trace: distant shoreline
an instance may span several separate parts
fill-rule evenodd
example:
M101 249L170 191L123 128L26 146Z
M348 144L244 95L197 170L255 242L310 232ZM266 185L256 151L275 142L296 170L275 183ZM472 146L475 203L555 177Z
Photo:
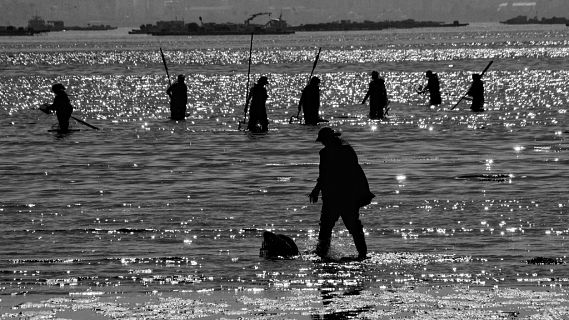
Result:
M324 23L305 24L297 26L289 26L283 19L275 19L264 25L255 24L211 23L202 24L201 26L195 23L186 23L182 20L164 21L158 21L153 24L148 24L142 25L137 29L129 31L130 34L148 34L158 36L185 35L191 36L208 35L235 35L256 33L257 34L290 34L299 31L351 31L418 28L431 27L464 27L470 25L467 23L461 23L456 20L452 23L448 23L433 21L416 21L412 19L393 21L368 21L358 22L346 20Z
M350 31L354 30L358 31L363 30L403 29L417 28L430 27L461 27L468 26L468 23L460 23L459 21L455 21L452 23L448 23L433 21L416 21L412 19L406 19L408 20L388 21L382 21L376 22L370 21L356 22L348 20L326 23L305 24L300 26L290 27L296 31Z

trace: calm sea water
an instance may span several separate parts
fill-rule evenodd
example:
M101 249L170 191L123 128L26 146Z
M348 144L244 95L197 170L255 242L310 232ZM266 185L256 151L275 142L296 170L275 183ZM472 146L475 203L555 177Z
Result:
M67 32L22 38L0 38L0 295L96 291L121 292L259 288L271 290L325 286L393 286L404 283L435 284L462 283L487 286L547 285L567 286L569 270L565 264L528 265L527 260L543 256L565 263L569 243L567 170L569 166L568 120L569 82L569 29L561 26L510 27L495 25L479 25L466 28L395 30L368 32L301 33L283 36L255 36L250 81L268 75L270 133L255 137L237 129L243 114L250 37L159 37L126 35L126 30L87 33ZM307 197L317 178L320 145L314 142L318 128L289 123L319 46L323 51L315 74L322 78L322 116L354 146L376 198L362 213L371 258L361 264L323 264L307 253L295 260L268 261L258 257L263 230L291 235L304 253L315 247L321 203L311 206ZM100 128L99 132L73 122L78 131L63 136L47 132L57 120L40 112L37 106L52 99L50 87L53 82L64 83L76 109L74 115ZM169 122L166 78L158 48L163 47L171 75L187 74L191 115L186 122ZM388 121L368 121L368 107L357 104L365 93L371 69L385 77L392 107ZM452 111L448 110L468 88L471 72L480 72L491 61L495 61L485 76L487 112L473 115L465 102ZM440 74L444 104L437 108L427 107L427 98L413 92L429 68ZM356 254L350 236L340 221L335 229L332 256Z

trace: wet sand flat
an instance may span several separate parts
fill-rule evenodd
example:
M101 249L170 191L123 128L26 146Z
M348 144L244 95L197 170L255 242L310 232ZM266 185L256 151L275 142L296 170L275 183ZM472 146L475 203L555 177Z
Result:
M372 288L356 291L352 288L346 291L336 290L329 291L324 288L279 290L268 290L257 288L234 290L185 291L164 293L156 292L141 294L110 295L102 292L87 292L64 296L3 296L0 305L0 319L278 319L567 319L569 315L569 293L562 288L527 287L511 288L459 286L411 286L396 288Z

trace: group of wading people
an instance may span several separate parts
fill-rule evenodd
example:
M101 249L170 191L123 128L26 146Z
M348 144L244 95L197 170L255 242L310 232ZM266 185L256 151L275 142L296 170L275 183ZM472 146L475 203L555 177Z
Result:
M367 256L367 247L362 223L359 217L360 208L369 204L375 195L370 191L368 182L354 149L339 136L342 135L327 126L319 130L316 141L322 143L323 147L320 151L319 173L316 184L309 195L309 202L316 203L321 195L322 203L319 234L315 253L324 259L328 257L333 227L340 217L353 238L358 255L356 260L364 260ZM248 129L253 132L268 132L268 125L266 103L268 96L266 86L269 82L267 76L262 76L247 94L246 105L249 109ZM298 106L298 113L303 109L305 125L315 125L324 121L319 115L320 103L320 79L313 76L302 92ZM369 97L370 105L369 119L381 119L385 117L389 102L384 80L375 70L371 74L371 81L362 103L365 104ZM57 83L51 87L55 97L52 104L44 104L40 109L47 113L55 111L58 119L60 132L67 132L73 108L62 84ZM185 120L188 89L183 75L179 75L176 81L167 88L166 92L170 98L171 120ZM484 88L480 74L472 74L473 81L466 95L470 96L472 101L471 110L477 112L484 111ZM420 94L429 93L431 105L441 105L440 83L436 73L426 71L427 85L416 91Z
M249 116L248 129L252 132L262 133L268 131L268 122L266 104L268 97L267 89L264 87L269 83L267 76L262 76L250 90L247 96L245 110L249 109ZM368 99L370 108L369 115L369 119L382 119L387 115L389 103L388 95L384 78L380 77L378 71L372 71L369 86L364 98L361 104L365 104ZM314 125L326 121L320 117L320 79L315 76L310 79L309 83L302 91L298 106L298 114L303 111L305 125ZM466 95L467 95L472 102L471 107L472 112L480 112L484 111L484 85L479 74L472 74L472 83ZM416 92L420 94L429 93L430 98L429 102L431 106L437 106L442 103L439 78L437 74L430 70L426 72L427 84Z
M268 132L268 121L266 103L268 96L266 86L269 82L267 76L261 76L256 84L251 87L247 96L245 109L249 111L248 131L256 132ZM298 106L298 112L303 111L305 125L314 125L327 121L320 117L320 79L315 76L310 79L308 84L302 91ZM365 104L369 97L370 110L369 119L383 119L386 115L388 109L389 101L384 78L380 77L378 71L373 71L367 92L361 104ZM47 113L55 111L58 119L60 132L68 131L70 118L73 110L64 86L59 83L52 85L52 91L55 96L52 104L43 104L41 110ZM167 88L166 92L170 99L170 118L177 121L186 119L187 114L188 90L184 75L178 75L177 80ZM472 83L466 95L470 97L472 112L484 112L484 85L480 74L472 74ZM430 70L426 72L427 84L418 90L419 94L429 93L430 97L429 101L430 105L439 106L442 102L438 75Z

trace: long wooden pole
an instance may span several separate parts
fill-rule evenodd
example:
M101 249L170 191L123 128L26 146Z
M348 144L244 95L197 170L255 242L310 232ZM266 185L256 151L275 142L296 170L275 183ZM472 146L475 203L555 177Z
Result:
M77 121L83 124L84 125L96 130L100 130L99 128L88 123L80 119L73 116L70 117Z
M314 73L314 71L318 63L320 54L321 52L321 48L320 46L314 62L313 65L308 81L308 84Z
M166 61L165 56L161 47L160 46L160 51L163 63L168 79L169 84L171 87L171 80L168 69Z
M466 96L468 94L468 90L460 99L450 110L452 110L457 107L460 103ZM489 68L492 65L493 61L490 61L488 65L486 67L481 74L481 79L483 76Z
M246 97L244 109L244 115L243 122L241 123L240 121L238 128L239 129L241 128L241 124L244 124L246 123L247 114L248 110L249 93L250 79L250 75L252 59L252 51L253 43L254 33L251 33L250 46L249 54L248 69L247 81L246 92Z
M70 117L80 123L91 128L96 130L100 130L101 129L84 121L76 117L71 115ZM51 114L51 111L46 108L47 105L45 104L41 106L40 107L39 109L43 112L47 114Z
M314 62L313 65L310 75L308 79L308 83L310 83L310 81L314 73L314 71L318 63L320 54L321 52L321 48L320 46ZM301 120L300 119L300 108L299 108L296 116L291 116L290 120L289 118L289 123L292 123L294 118Z

